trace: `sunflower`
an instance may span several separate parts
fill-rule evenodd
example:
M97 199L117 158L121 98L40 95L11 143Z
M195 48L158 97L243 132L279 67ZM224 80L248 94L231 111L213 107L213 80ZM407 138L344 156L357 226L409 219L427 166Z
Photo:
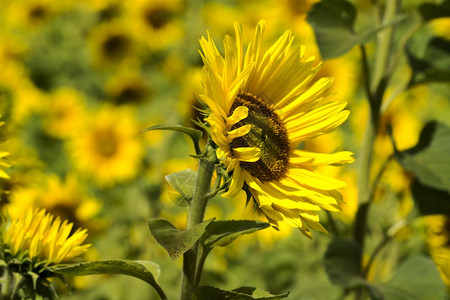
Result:
M135 36L133 31L125 23L120 20L116 20L102 23L93 29L89 37L89 41L91 46L94 62L99 66L104 66L119 65L135 56L137 48Z
M54 174L46 176L42 175L36 180L28 186L12 190L9 198L10 200L8 211L11 217L16 217L21 215L28 207L36 206L44 208L53 215L73 222L75 226L80 227L87 228L91 231L98 229L100 221L95 219L101 208L100 202L86 193L84 188L75 175L70 172L63 181L60 177Z
M273 46L264 52L261 43L261 37L266 23L262 20L257 26L254 36L244 53L243 49L240 26L236 21L235 26L236 39L226 35L224 42L225 54L223 58L210 36L199 41L202 49L204 92L199 97L210 109L210 113L206 120L211 127L211 136L217 147L216 154L228 172L232 173L229 189L223 196L231 197L245 189L253 200L258 211L264 215L274 228L279 228L279 222L285 222L300 229L302 233L311 238L310 228L326 233L325 229L319 222L318 213L322 208L331 211L338 211L342 197L338 190L345 187L345 182L317 173L316 167L322 165L340 165L353 162L352 153L345 151L329 154L315 153L298 149L302 143L333 130L347 119L349 112L345 110L346 102L327 99L327 92L333 78L322 78L312 82L320 66L313 68L314 58L303 59L304 48L293 47L293 38L290 31L286 31Z
M121 109L110 106L103 106L95 116L91 118L91 122L87 123L85 128L75 135L72 138L68 143L68 147L75 166L78 170L91 176L99 186L103 187L110 186L118 182L123 182L136 176L137 172L143 152L142 146L138 136L139 128L133 117L133 113L130 109L124 108Z
M180 13L182 10L182 1L178 0L139 0L131 2L127 2L126 7L126 15L134 32L136 32L138 36L144 37L142 40L150 50L162 50L178 41L183 35L183 28L181 22Z
M108 80L105 86L105 90L107 95L111 98L113 102L120 105L125 104L138 105L149 101L152 95L152 91L149 85L142 74L134 68L128 68L126 67L121 70L115 75Z
M43 209L31 210L19 217L12 219L10 225L3 229L3 242L9 250L12 256L16 256L20 253L26 253L32 259L36 258L49 264L56 264L61 262L70 260L86 252L91 244L82 245L87 237L87 231L78 229L72 234L70 234L72 230L72 224L54 217Z
M82 124L85 109L85 105L83 95L77 92L76 90L68 88L60 88L52 94L49 98L48 104L44 112L44 125L46 132L55 137L62 138L70 137Z
M450 289L450 220L450 215L430 215L425 218L425 222L427 229L427 242L430 253L432 258L439 270L441 277L445 283L448 289Z

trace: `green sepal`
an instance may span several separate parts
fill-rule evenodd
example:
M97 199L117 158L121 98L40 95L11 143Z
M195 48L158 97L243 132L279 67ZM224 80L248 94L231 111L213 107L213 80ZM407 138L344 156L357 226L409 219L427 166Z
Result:
M197 179L197 172L190 169L187 169L182 171L173 173L165 176L165 178L169 185L177 191L185 201L184 205L185 204L191 202L195 188ZM176 204L180 205L183 203L178 203Z
M192 140L195 148L196 154L200 154L201 152L199 144L199 142L202 136L202 131L192 128L179 125L170 125L172 126L164 125L156 125L151 127L150 127L143 130L140 132L144 132L156 130L165 130L181 132L187 134Z
M289 292L277 295L273 295L265 291L258 289L254 287L242 287L232 290L228 291L220 289L215 287L209 286L201 286L195 290L193 297L194 300L209 300L211 299L220 300L274 300L288 298Z
M386 283L379 285L380 290L383 292L385 299L394 300L420 300L424 299L431 300L437 300L446 299L446 289L437 269L432 260L422 256L416 256L414 257L410 257L399 266L391 280Z
M65 275L72 275L81 276L97 274L120 274L135 277L146 282L155 289L162 299L167 299L163 290L157 282L160 272L160 268L157 264L150 261L144 261L117 259L113 259L109 260L105 260L86 262L79 263L71 265L60 265L52 267L53 272Z
M149 220L149 228L152 235L156 240L168 253L172 260L176 260L193 246L202 236L205 232L206 228L212 221L212 219L198 224L188 229L181 231L179 230L167 220L158 218Z
M269 223L251 220L228 220L224 221L212 221L206 228L205 234L201 237L200 242L207 248L211 248L215 246L224 247L231 243L240 236L244 234L249 234L266 228L270 226Z

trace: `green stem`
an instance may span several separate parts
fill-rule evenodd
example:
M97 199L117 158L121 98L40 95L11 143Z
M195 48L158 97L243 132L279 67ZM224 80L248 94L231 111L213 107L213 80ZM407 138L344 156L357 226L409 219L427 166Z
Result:
M207 194L209 193L214 167L215 154L213 148L207 145L204 155L200 160L197 180L196 185L191 203L189 216L187 224L187 228L191 228L203 221L204 216L208 200ZM193 292L196 287L195 279L196 277L196 267L198 255L198 242L194 246L183 255L183 270L182 279L181 300L190 300Z
M391 74L387 73L390 63L390 55L393 41L394 27L389 25L386 29L378 33L377 42L376 58L372 80L370 85L366 83L365 87L369 102L370 110L370 114L358 160L359 162L358 194L359 208L355 219L353 237L359 243L362 253L364 250L364 239L366 228L367 218L373 193L371 191L370 177L372 165L373 148L379 125L381 103ZM388 24L394 19L397 11L397 0L387 0L385 11L383 18L383 25ZM369 78L369 70L365 50L362 46L361 50L363 61L363 69L366 81L368 82ZM358 295L356 299L361 299Z

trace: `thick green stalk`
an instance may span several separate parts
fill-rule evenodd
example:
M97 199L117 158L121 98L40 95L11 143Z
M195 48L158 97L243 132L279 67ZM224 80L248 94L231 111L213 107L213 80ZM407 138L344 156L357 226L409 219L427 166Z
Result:
M187 228L191 228L203 221L204 216L208 200L207 194L209 193L214 167L214 160L215 156L214 151L209 145L206 148L204 157L201 158L198 173L197 181L190 207L189 217L187 223ZM181 300L190 300L193 292L196 287L195 279L196 277L196 267L198 256L198 242L194 246L183 255L183 272L182 277Z

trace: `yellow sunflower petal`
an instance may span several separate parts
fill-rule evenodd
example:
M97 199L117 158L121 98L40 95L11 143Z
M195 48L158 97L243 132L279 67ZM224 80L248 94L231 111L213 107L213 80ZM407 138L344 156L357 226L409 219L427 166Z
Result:
M237 148L233 148L233 152L237 159L241 161L250 162L254 162L260 159L261 154L261 150L259 148L253 147L241 147Z
M250 125L245 125L231 131L227 132L228 136L227 135L227 140L230 142L234 139L238 137L241 137L249 133L252 127L252 125L248 124Z
M222 194L223 197L230 198L236 196L242 189L244 182L244 177L242 173L241 169L238 164L234 169L232 178L231 179L230 187L226 193Z
M293 168L289 171L294 177L297 182L301 185L306 185L315 188L323 190L330 190L342 188L346 186L345 182L325 176L319 173L310 171L305 169L297 168Z
M323 165L330 165L339 166L353 162L354 158L352 157L353 153L348 151L343 151L331 154L327 154L311 152L302 150L295 150L293 155L290 159L290 163L294 165L298 165L311 164L314 166Z
M231 116L227 118L227 126L231 128L231 126L248 117L248 107L244 106L239 106L234 110L232 115Z

